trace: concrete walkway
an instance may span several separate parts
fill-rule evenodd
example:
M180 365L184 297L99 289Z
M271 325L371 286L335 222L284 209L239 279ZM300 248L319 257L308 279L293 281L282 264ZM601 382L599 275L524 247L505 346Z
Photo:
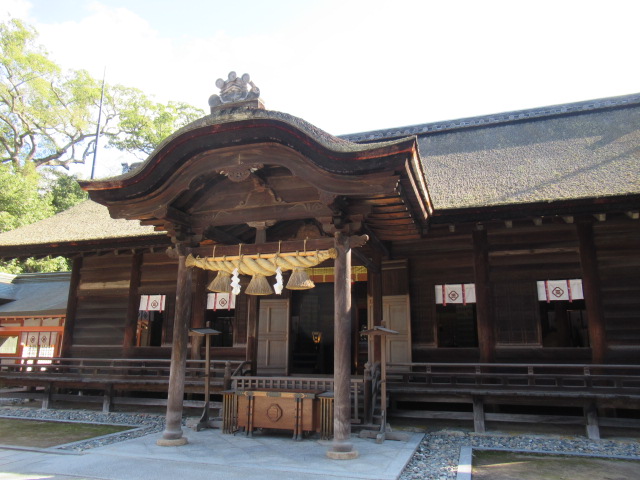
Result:
M279 480L294 478L298 480L351 479L395 480L399 475L419 444L423 434L410 434L409 442L389 441L377 445L374 440L353 438L353 442L360 455L356 460L330 460L325 456L329 443L311 439L295 442L287 435L255 433L253 439L240 434L226 435L217 430L193 431L184 429L190 444L179 447L160 447L155 444L161 434L153 434L107 446L93 449L74 455L55 453L55 449L35 451L0 449L0 480L69 480L73 479L128 480L144 479L165 480L215 479L228 480L242 479Z

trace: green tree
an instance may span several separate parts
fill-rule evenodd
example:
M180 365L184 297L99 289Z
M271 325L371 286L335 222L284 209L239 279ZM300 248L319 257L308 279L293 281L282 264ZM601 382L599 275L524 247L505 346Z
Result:
M76 176L67 174L56 170L52 170L46 179L52 207L55 213L58 213L68 209L88 198L88 194L80 188Z
M51 202L51 196L42 190L41 176L32 163L16 169L13 165L0 165L0 232L10 230L42 219L50 216L55 212Z
M16 19L0 24L0 232L19 227L47 217L70 207L86 198L86 194L80 189L74 178L47 167L61 166L68 169L71 163L83 163L95 148L96 128L102 85L85 71L65 71L51 60L46 52L37 42L37 32L31 27ZM143 156L150 153L157 143L184 125L204 115L203 111L182 103L170 102L165 105L156 102L139 90L119 85L106 85L104 89L104 98L99 136L105 138L107 146ZM64 258L16 261L0 263L0 270L11 273L66 270L69 266Z
M37 32L17 19L0 24L0 161L19 167L28 164L68 167L72 163L83 163L92 152L96 141L96 124L101 94L101 83L84 71L64 71L50 59L42 47L37 45ZM100 136L105 137L108 145L140 155L149 153L159 141L180 127L204 115L203 111L182 103L172 102L166 105L155 102L139 90L118 85L105 85Z

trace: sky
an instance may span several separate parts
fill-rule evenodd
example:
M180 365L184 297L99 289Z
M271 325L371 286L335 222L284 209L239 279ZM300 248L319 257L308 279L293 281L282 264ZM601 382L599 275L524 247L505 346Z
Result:
M21 18L36 28L46 49L54 60L66 68L87 70L100 79L106 66L106 81L139 88L159 101L183 101L208 111L208 96L218 92L214 82L231 71L250 74L268 109L286 112L304 119L334 135L426 123L640 92L639 34L640 0L534 0L393 0L245 0L240 2L213 0L0 0L0 19ZM131 159L115 151L102 153L98 176L117 174L120 163Z

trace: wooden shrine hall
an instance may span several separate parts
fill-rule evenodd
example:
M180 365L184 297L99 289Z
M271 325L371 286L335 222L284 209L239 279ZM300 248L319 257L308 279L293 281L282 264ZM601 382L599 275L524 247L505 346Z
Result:
M391 417L472 419L477 431L485 431L485 421L538 421L549 418L544 408L557 407L566 413L559 422L584 424L590 437L598 438L600 426L640 425L640 274L640 183L640 95L636 95L438 123L334 137L296 117L266 109L252 80L232 72L209 101L212 113L184 127L163 141L145 161L121 176L81 183L91 200L49 219L0 235L1 258L62 254L75 259L59 356L40 371L25 370L23 360L2 363L0 378L4 383L46 385L48 396L57 386L99 388L77 376L93 369L114 391L167 391L167 425L159 444L186 444L181 425L186 393L202 394L202 357L226 363L225 382L225 429L277 426L284 416L295 415L294 434L315 430L334 437L328 456L349 459L357 455L349 441L352 425L386 427L387 399ZM188 334L209 324L217 331L207 352L202 338ZM294 414L274 400L262 402L261 395L293 399ZM238 418L250 407L265 418ZM148 378L161 361L168 374Z

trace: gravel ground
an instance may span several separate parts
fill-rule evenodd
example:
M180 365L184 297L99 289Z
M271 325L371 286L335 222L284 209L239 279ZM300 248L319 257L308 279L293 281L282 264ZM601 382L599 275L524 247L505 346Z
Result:
M630 457L640 460L640 443L634 440L625 441L611 440L590 440L584 437L567 437L555 435L524 435L486 434L482 435L471 433L445 430L426 434L416 452L400 476L399 480L455 480L461 446L491 449L509 449L525 451L537 451L578 454L598 456L613 456Z

